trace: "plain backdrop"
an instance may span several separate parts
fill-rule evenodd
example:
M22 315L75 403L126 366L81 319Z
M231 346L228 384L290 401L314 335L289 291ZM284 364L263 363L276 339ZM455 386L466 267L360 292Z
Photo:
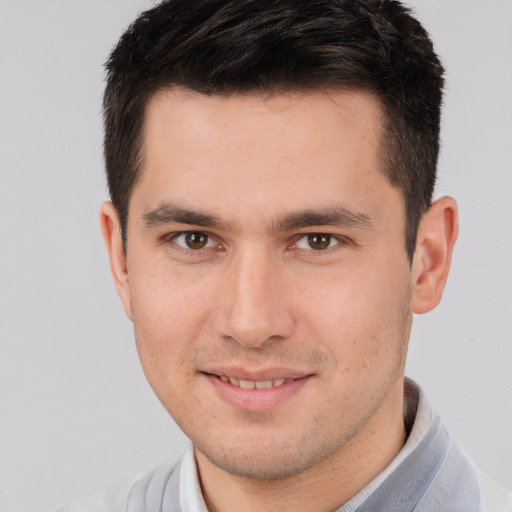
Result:
M98 225L98 206L107 197L103 174L100 107L103 85L103 64L110 49L135 15L153 4L147 0L0 0L0 509L4 512L46 511L119 476L133 474L151 466L176 461L188 443L150 391L139 366L130 323L126 319L112 285ZM443 141L437 195L450 194L459 199L461 232L443 302L436 311L415 319L407 373L422 385L456 441L486 472L512 488L512 71L512 0L425 0L414 2L417 14L431 34L448 72L442 135Z

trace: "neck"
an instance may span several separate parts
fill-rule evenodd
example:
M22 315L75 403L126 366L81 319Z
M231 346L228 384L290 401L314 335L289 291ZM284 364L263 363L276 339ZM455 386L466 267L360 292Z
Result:
M389 398L359 432L350 441L329 457L299 474L282 479L272 480L251 479L229 474L211 463L202 453L196 450L196 457L204 499L210 512L270 512L276 510L283 512L300 510L304 512L332 512L351 499L389 465L404 445L406 438L403 416L403 380L400 378Z

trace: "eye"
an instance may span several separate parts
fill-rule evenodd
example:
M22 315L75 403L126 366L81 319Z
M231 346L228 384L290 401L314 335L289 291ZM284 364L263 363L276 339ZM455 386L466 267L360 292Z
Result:
M186 232L178 233L172 237L172 241L179 246L185 249L194 250L199 250L207 248L214 247L214 243L208 235L202 232L196 231L190 231Z
M302 236L295 244L295 248L319 251L325 250L340 244L341 243L339 239L329 234L321 233L312 233Z

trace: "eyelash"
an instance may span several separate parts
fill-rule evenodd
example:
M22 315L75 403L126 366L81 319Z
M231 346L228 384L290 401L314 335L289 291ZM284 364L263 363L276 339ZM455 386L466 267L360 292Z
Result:
M314 233L306 233L299 236L292 246L299 250L312 251L315 253L324 253L332 249L334 249L340 246L348 243L347 239L343 237L333 235L329 233L316 232ZM319 248L315 249L311 245L312 240L309 239L314 237L318 237L322 238L324 243L327 242L327 247L323 248ZM309 248L302 247L298 247L299 242L305 239L307 239L306 243L309 245ZM336 242L335 245L331 246L331 242Z
M175 247L172 248L175 250L180 251L195 255L201 254L205 250L213 249L214 247L210 246L210 247L195 248L187 247L181 245L177 243L177 239L183 236L191 235L195 235L207 237L207 245L213 242L214 244L214 239L210 234L200 231L191 230L189 231L184 231L173 233L164 237L163 242L171 242ZM221 244L217 244L218 248Z
M187 231L176 232L166 236L162 239L164 243L172 242L173 250L184 252L193 255L201 255L203 251L213 249L218 249L222 247L220 243L216 243L214 237L206 232L191 230ZM319 256L328 252L338 249L342 246L348 245L351 242L346 237L338 236L329 233L319 232L302 233L296 237L290 248L295 250L306 251ZM177 243L177 239L187 235L192 236L194 235L207 237L206 246L199 248L186 247ZM328 239L328 247L315 249L311 246L309 248L298 247L298 242L309 237L324 237ZM211 243L216 244L213 246L207 246ZM332 241L337 242L331 246Z

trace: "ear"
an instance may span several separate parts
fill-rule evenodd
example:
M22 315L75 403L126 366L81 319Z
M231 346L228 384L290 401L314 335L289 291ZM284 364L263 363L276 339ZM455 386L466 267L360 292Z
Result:
M412 311L419 314L427 312L435 308L440 302L449 272L454 245L458 234L458 215L457 204L452 197L443 197L435 202L423 216L418 231L417 242L412 265Z
M130 292L126 258L123 248L123 243L120 224L117 212L111 202L106 202L101 206L100 213L100 224L109 259L111 271L115 287L124 307L127 316L132 319Z

